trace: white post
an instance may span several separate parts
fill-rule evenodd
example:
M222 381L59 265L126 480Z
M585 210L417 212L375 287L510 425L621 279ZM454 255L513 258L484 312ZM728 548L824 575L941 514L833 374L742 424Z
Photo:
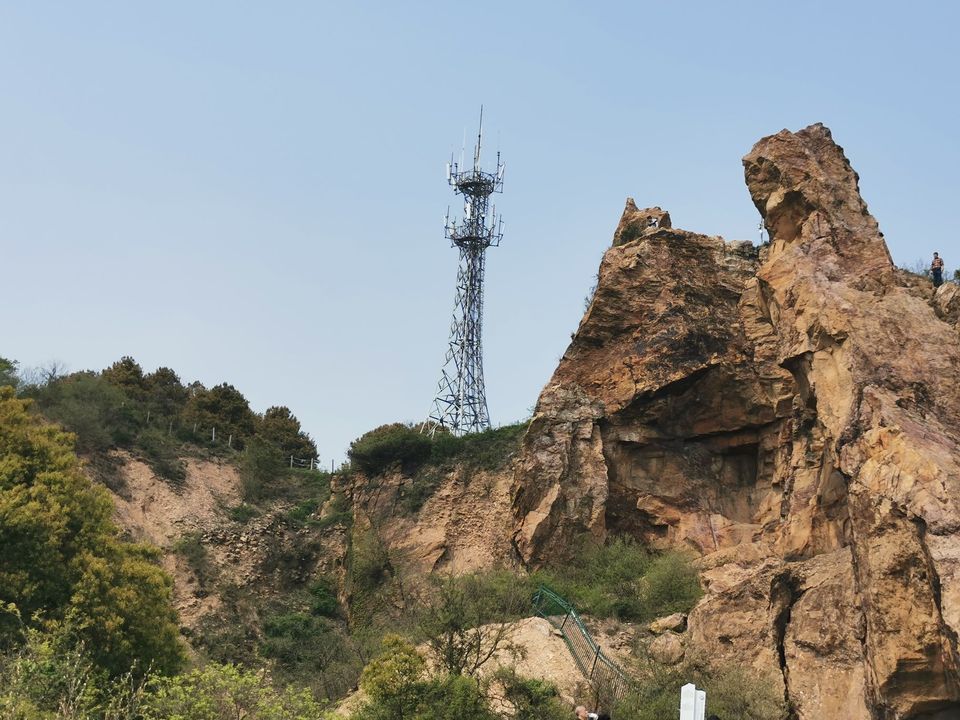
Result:
M216 440L216 430L215 426L212 430L211 442L215 442Z
M294 458L292 454L290 457L290 467L292 470L294 463Z
M695 714L696 696L696 685L689 683L681 687L680 710L680 716L679 720L696 720Z
M702 690L696 690L695 697L695 720L705 720L706 700L706 692Z

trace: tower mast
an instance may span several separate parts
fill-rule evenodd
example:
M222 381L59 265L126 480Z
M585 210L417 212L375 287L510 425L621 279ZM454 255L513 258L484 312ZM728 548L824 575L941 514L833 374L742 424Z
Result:
M502 192L504 166L498 152L495 172L484 172L481 167L482 128L483 110L481 106L480 123L472 168L462 169L452 158L447 167L447 179L456 194L463 196L464 210L462 220L451 220L448 210L445 220L445 235L460 252L453 316L450 328L450 339L435 398L424 430L432 434L440 427L458 436L487 429L490 422L485 392L482 358L483 287L486 249L491 246L498 246L502 237L502 223L490 201L491 194Z

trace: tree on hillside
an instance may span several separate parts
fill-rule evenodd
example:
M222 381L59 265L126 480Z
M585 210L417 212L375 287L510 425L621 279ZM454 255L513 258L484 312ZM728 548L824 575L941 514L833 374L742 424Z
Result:
M0 599L0 607L8 610L0 616L0 646L9 646L22 641L24 625L63 626L84 643L99 666L116 675L136 667L140 672L150 665L161 671L175 671L183 660L174 611L171 604L172 581L156 564L156 550L122 541L111 519L113 508L108 492L85 477L72 447L72 437L28 411L29 402L15 398L11 388L0 388Z
M125 356L102 371L100 375L106 381L120 388L132 400L140 402L146 398L146 384L142 368L132 357Z
M418 630L426 641L436 666L453 675L475 675L496 655L504 653L516 654L520 651L511 639L511 625L503 621L496 600L486 591L478 577L469 575L461 577L431 577L432 591L421 600L421 614Z
M192 394L187 402L184 412L184 422L197 424L199 430L205 433L216 427L218 434L225 440L232 434L235 447L242 448L245 440L254 434L256 418L245 397L230 384L223 383L208 390L202 386L192 388Z
M0 387L7 386L15 388L19 385L19 379L17 373L17 361L12 361L0 356Z
M171 368L161 367L144 377L144 381L150 408L158 415L169 418L177 417L183 410L189 397L189 391L182 383L179 377Z
M257 436L279 448L284 457L313 458L317 456L316 446L311 438L303 432L299 421L293 414L290 409L284 406L269 407L257 424Z
M77 372L31 389L30 395L35 399L39 408L48 419L56 421L77 435L76 448L83 453L102 452L113 447L129 445L133 440L138 428L134 407L125 393L120 387L91 372Z

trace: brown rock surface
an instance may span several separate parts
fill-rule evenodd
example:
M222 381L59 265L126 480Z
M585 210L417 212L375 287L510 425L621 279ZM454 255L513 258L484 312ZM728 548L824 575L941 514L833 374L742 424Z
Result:
M950 289L931 295L896 272L879 229L859 194L857 175L824 126L765 137L743 160L748 188L772 239L759 254L752 246L648 223L652 211L641 211L629 200L612 246L602 260L596 294L558 368L543 392L516 466L513 491L514 546L531 566L565 552L574 536L626 533L660 545L684 545L699 551L707 595L689 617L689 643L711 656L779 675L798 718L960 718L960 680L956 632L960 623L960 436L960 344Z

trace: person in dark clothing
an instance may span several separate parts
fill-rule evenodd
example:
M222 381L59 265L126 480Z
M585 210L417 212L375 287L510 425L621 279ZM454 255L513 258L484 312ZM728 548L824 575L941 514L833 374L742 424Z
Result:
M937 252L934 252L931 267L931 271L934 287L939 287L943 281L942 276L944 265L942 258L940 258Z

